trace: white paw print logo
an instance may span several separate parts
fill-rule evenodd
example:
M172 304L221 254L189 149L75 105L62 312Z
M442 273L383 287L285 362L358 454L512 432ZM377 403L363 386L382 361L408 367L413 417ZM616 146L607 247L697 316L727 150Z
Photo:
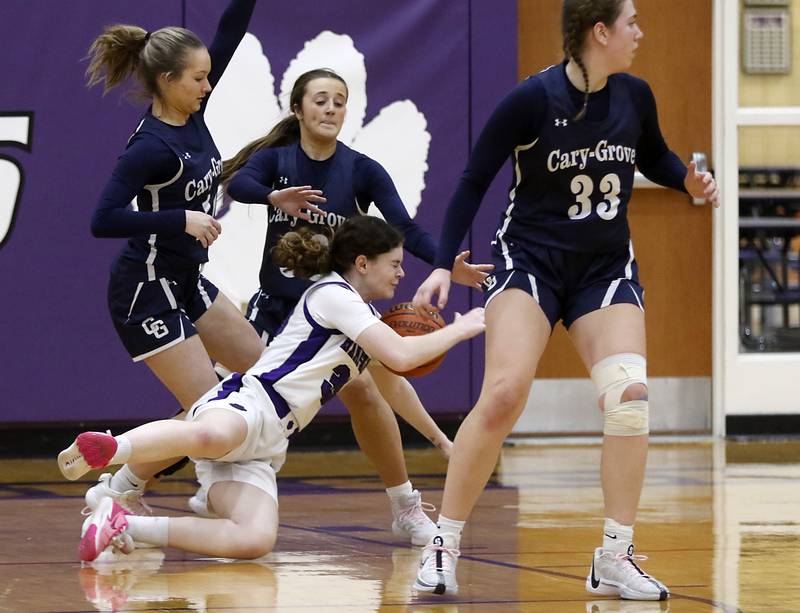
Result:
M415 216L424 188L430 137L425 117L411 100L398 100L384 107L368 124L364 125L367 107L367 77L364 58L348 35L324 31L308 42L290 63L281 80L279 95L275 96L275 83L270 64L258 39L249 33L245 36L210 99L206 113L206 121L224 160L230 158L246 144L266 134L277 122L288 114L290 92L296 79L306 71L318 68L330 68L342 76L348 85L349 96L346 117L339 140L382 164L392 178L411 218ZM266 229L266 206L234 203L221 219L223 233L212 246L204 273L237 304L244 304L258 288L258 278ZM380 216L373 204L369 213Z

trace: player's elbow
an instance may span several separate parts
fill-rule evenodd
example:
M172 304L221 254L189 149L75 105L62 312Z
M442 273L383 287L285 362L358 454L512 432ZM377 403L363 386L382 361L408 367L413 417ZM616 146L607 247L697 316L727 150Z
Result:
M419 365L420 360L415 358L414 353L408 348L401 345L400 346L389 349L381 356L380 361L391 370L397 372L404 372L410 370Z
M244 202L246 199L243 194L239 184L237 183L235 175L226 189L228 196L232 199L238 202Z

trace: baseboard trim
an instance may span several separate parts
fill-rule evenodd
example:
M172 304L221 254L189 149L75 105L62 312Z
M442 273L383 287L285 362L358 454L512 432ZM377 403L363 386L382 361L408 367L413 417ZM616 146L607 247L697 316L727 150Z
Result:
M791 436L800 435L800 414L769 414L765 415L754 414L750 415L726 415L726 436Z

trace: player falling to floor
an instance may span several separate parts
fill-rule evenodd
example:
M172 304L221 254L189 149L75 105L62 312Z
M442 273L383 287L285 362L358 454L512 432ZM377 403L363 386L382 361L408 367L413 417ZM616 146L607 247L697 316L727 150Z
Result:
M479 400L458 431L449 463L437 533L427 546L414 588L435 593L457 592L456 566L462 529L496 464L501 445L524 408L540 357L557 322L561 319L595 385L604 420L601 474L605 516L602 546L595 549L585 588L591 593L640 600L665 600L669 589L640 569L633 545L633 528L645 473L649 426L644 306L627 218L636 166L652 181L719 205L719 195L712 175L686 166L667 147L659 129L654 97L647 83L626 73L643 36L632 0L565 0L563 4L563 43L566 60L520 83L499 105L484 128L447 210L435 269L417 292L415 302L422 311L445 306L450 282L449 265L494 176L510 154L515 169L509 199L492 243L496 272L486 281L486 370Z
M195 459L198 479L217 518L181 517L144 517L131 515L112 498L106 498L89 518L79 551L81 560L93 560L110 545L128 553L136 541L157 546L169 546L207 555L240 558L257 558L273 550L279 525L276 474L283 463L290 435L306 426L324 403L368 367L379 374L378 383L395 377L382 364L402 373L427 362L460 342L483 332L483 308L474 309L442 329L423 336L401 337L382 322L369 301L392 298L402 277L402 235L384 221L367 215L345 220L331 241L306 229L284 235L275 251L276 261L302 277L325 274L304 292L285 325L252 368L243 373L234 373L211 390L190 409L185 421L165 420L148 423L117 437L97 432L81 433L70 447L59 454L58 463L63 474L72 481L92 469L127 462L153 462L185 454ZM424 435L429 435L430 418L417 403L403 417Z
M274 263L270 255L279 238L287 232L304 226L323 233L334 231L347 218L365 214L373 203L382 217L403 234L405 251L431 264L435 256L436 246L431 236L410 217L390 176L381 164L338 140L347 113L349 90L343 78L330 68L315 68L301 74L294 82L289 97L289 113L264 136L250 143L225 164L221 180L231 196L239 202L268 207L268 220L259 277L259 288L248 303L247 318L265 342L269 343L311 282ZM437 527L423 511L420 493L413 488L406 469L399 427L391 407L378 391L370 373L365 371L340 392L339 399L347 408L358 444L375 466L390 499L395 534L410 539L414 545L425 545ZM465 262L467 252L459 255L455 264L455 279L465 285L479 288L491 266L470 265ZM392 395L406 404L420 402L414 389L404 378L394 379L396 387ZM431 441L448 457L452 442L437 428ZM190 499L190 506L202 514L201 495Z

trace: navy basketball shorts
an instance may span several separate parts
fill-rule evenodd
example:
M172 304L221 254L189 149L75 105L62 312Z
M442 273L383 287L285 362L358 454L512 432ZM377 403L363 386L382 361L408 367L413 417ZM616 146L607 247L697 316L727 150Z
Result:
M194 323L211 307L219 292L216 286L205 278L196 269L188 272L160 276L152 281L142 281L140 275L128 275L115 271L111 276L108 291L108 302L113 322L122 343L135 362L146 359L196 334Z
M297 304L298 300L293 298L270 296L259 290L249 301L246 313L246 318L251 324L267 346L278 332Z
M486 306L499 293L508 289L519 289L531 295L541 307L553 328L560 319L567 329L581 316L614 304L626 303L635 305L644 311L644 290L638 280L638 267L634 257L632 242L620 251L608 253L582 253L539 245L522 244L507 239L494 243L492 254L495 270L484 283Z

